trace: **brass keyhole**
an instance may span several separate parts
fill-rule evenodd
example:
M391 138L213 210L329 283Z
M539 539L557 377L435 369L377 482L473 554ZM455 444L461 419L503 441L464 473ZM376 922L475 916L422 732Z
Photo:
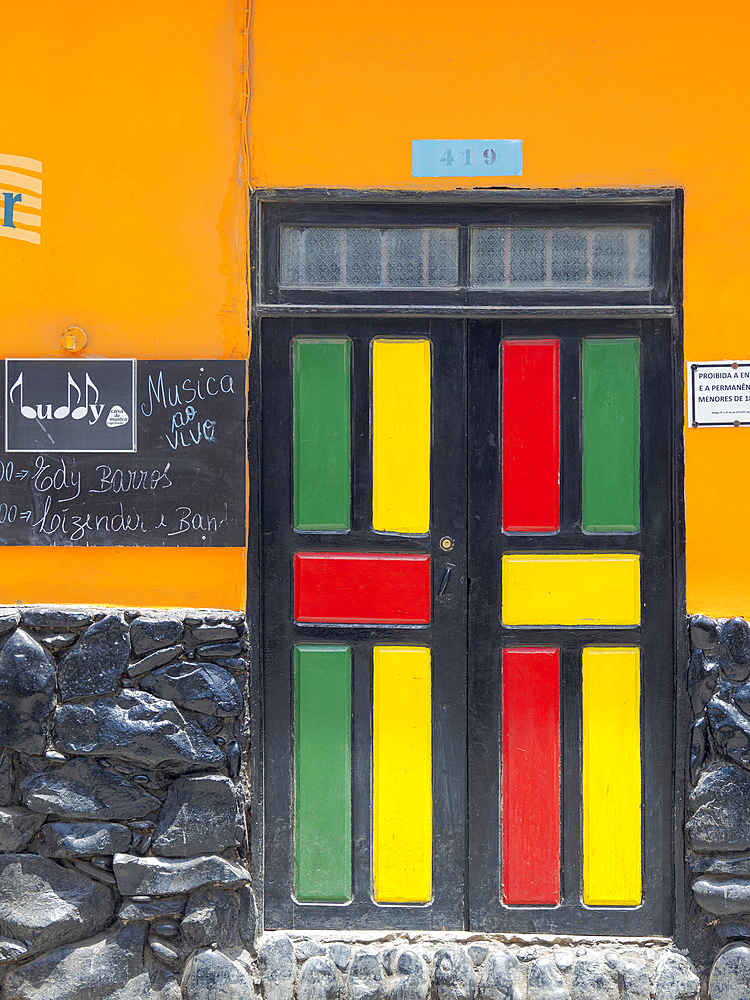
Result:
M454 547L454 541L451 537L447 536L443 536L440 540L440 546L443 551L451 551Z

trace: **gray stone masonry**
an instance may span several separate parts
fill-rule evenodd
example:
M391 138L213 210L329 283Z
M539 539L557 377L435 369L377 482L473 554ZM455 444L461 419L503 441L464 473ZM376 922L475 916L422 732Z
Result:
M247 631L243 615L223 612L159 612L58 608L0 608L0 1000L237 1000L254 996L261 980L255 964L257 915L246 858L247 783L243 763L249 743L247 699Z
M697 915L702 914L708 955L715 956L708 980L709 1000L737 1000L750 997L750 781L750 626L744 618L714 619L697 614L690 619L691 656L688 667L687 684L693 715L690 739L690 786L688 791L686 833L686 865Z

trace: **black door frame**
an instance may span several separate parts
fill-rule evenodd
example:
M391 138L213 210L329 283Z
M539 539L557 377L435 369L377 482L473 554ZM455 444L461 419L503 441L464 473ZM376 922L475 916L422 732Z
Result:
M675 890L671 900L660 893L658 929L644 929L636 911L624 934L671 933L680 944L686 940L683 824L689 711L684 686L676 681L687 654L685 598L683 444L682 263L683 193L678 189L458 191L425 193L302 189L256 192L253 198L251 259L253 348L250 365L250 529L248 571L248 618L253 640L251 766L254 805L251 814L251 850L255 882L262 914L264 874L263 706L260 695L263 674L260 654L260 558L263 533L257 514L261 509L260 480L260 323L287 317L334 316L359 321L367 317L455 318L472 323L482 318L509 319L660 320L669 333L672 367L669 385L662 381L663 415L671 431L672 461L667 477L671 493L672 621L663 620L663 642L669 641L671 705L660 697L663 728L670 731L672 749L671 829L658 851L664 865L670 849ZM648 294L586 291L520 293L466 289L468 226L478 218L484 223L537 219L549 224L562 220L584 224L649 219L655 232L654 284ZM278 288L278 227L282 221L298 224L460 224L461 288L454 292L428 291L413 295L377 290L352 295L350 291L312 290L290 292ZM383 913L370 925L357 918L355 926L399 927ZM504 930L523 931L514 906ZM476 854L469 859L467 869L481 883ZM567 924L557 932L586 933L582 923ZM320 926L343 926L340 921L322 920ZM595 922L587 932L596 934L605 925ZM653 801L646 808L664 808L664 803ZM587 629L585 640L592 641L595 633ZM531 919L526 926L541 930L540 926Z

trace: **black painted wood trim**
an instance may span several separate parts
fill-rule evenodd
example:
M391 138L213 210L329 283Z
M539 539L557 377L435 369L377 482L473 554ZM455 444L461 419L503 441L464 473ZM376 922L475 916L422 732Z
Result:
M683 195L680 189L666 187L649 189L531 190L521 189L437 192L359 191L308 189L256 191L252 200L250 265L254 343L251 357L250 406L251 509L248 572L248 616L251 622L261 622L259 581L263 568L261 548L262 528L253 513L261 510L258 482L262 469L255 444L263 406L260 390L260 316L334 315L361 319L400 315L415 319L434 315L465 317L603 319L670 319L672 368L671 391L662 414L670 428L672 454L665 474L671 491L672 621L663 623L672 637L663 666L671 690L668 704L661 693L656 701L665 718L672 717L675 734L665 756L672 773L672 819L670 836L663 832L655 847L660 858L670 853L665 870L675 872L674 893L660 891L663 912L653 914L655 926L672 927L679 945L687 942L683 828L689 710L683 676L687 653L685 602L682 371L682 287ZM562 292L550 302L533 292L528 300L490 301L484 291L459 303L457 294L451 301L426 294L423 301L387 296L375 302L354 302L349 294L337 300L278 302L271 295L261 302L261 271L279 259L272 243L262 237L263 221L267 222L269 209L283 211L285 205L329 206L335 202L376 207L393 226L417 205L429 210L430 222L435 208L445 206L463 222L465 206L477 209L491 205L526 207L544 205L545 214L567 206L591 214L591 222L601 221L601 206L647 206L660 217L660 261L667 260L670 274L662 301L635 302L616 293L609 299L576 298ZM262 693L259 639L254 637L252 694L254 727L251 772L254 788L252 824L254 875L257 889L263 882L263 812ZM592 932L647 934L640 908L623 923L618 913L603 921L599 908ZM401 922L393 912L354 916L351 927L416 927L413 918ZM567 630L571 643L604 641L610 630ZM481 886L477 868L487 868L487 858L467 854L468 870L474 886ZM568 694L563 707L575 731L578 693ZM523 630L523 642L549 642L550 630ZM581 879L569 847L566 889ZM563 656L564 676L576 676L577 662L566 649ZM581 837L574 818L568 822L565 836L572 846ZM617 641L639 642L641 629L618 631ZM508 930L523 931L519 908L513 908L513 919L507 922ZM279 319L264 319L263 326L283 326ZM580 777L567 770L566 782L580 781ZM544 928L544 919L539 926L530 914L529 926ZM469 690L475 707L476 683ZM477 789L481 801L488 788ZM361 630L365 642L373 638ZM471 476L481 465L472 464ZM334 926L324 919L319 926ZM606 551L607 541L597 543Z
M674 193L672 189L536 191L526 189L438 192L317 191L294 189L256 192L253 199L258 261L253 273L253 300L255 310L272 305L363 306L484 307L495 304L519 307L560 306L641 306L668 305L671 301L671 210ZM473 225L519 225L649 224L653 229L652 288L636 290L552 289L483 289L467 285L467 230ZM282 225L367 225L450 226L460 229L460 285L453 289L280 288L278 282L280 258L279 230Z

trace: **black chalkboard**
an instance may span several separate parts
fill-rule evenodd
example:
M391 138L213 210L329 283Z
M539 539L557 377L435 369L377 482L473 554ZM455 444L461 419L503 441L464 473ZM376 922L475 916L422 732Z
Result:
M156 546L242 546L245 542L246 482L246 364L241 361L191 360L140 361L34 360L6 360L0 434L0 545Z

